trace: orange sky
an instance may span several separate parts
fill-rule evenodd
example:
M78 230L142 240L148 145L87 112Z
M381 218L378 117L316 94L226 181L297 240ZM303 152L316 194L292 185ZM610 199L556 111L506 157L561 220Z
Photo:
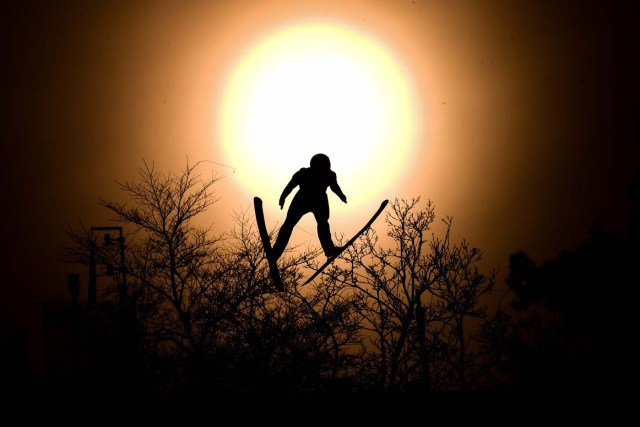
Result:
M285 24L319 18L339 21L378 36L406 66L420 103L422 133L406 180L398 180L388 198L417 196L435 201L437 214L454 216L453 238L466 239L483 250L489 264L505 272L508 254L522 248L540 262L584 241L593 222L600 221L609 228L622 226L627 206L623 187L638 178L638 15L633 2L607 2L606 6L563 1L544 6L525 1L338 1L268 1L168 2L144 1L95 4L52 5L47 2L26 2L2 7L2 195L7 297L2 299L2 309L20 321L37 310L38 298L66 297L66 275L73 267L59 263L61 228L80 219L87 225L103 225L110 217L97 204L98 197L118 198L114 180L133 180L143 157L164 170L180 170L186 159L222 161L216 119L225 84L237 61L260 40ZM208 218L220 232L229 230L231 211L250 207L251 200L229 168L213 167L224 178L217 187L220 198ZM332 230L350 234L371 215L366 210L355 217L334 198L329 198L336 211L332 218ZM349 182L340 183L348 196Z

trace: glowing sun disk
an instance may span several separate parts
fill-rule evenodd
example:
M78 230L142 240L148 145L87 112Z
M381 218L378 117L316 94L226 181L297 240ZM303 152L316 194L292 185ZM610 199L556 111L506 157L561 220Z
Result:
M248 193L276 200L293 173L301 167L307 166L312 155L321 152L329 155L340 184L348 197L351 209L366 202L371 205L371 198L381 199L389 196L384 193L390 184L401 176L416 135L415 102L412 89L399 61L379 42L371 36L331 23L313 23L288 27L278 31L260 42L240 60L229 79L221 110L221 138L227 163L237 168L237 175Z

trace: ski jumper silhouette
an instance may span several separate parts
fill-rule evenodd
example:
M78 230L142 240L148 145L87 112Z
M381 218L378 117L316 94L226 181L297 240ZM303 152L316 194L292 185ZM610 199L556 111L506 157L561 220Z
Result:
M313 213L317 223L317 232L323 251L328 258L340 253L340 248L335 246L331 237L329 222L329 204L326 192L328 186L346 204L347 199L337 182L336 172L332 171L329 157L324 154L316 154L311 159L309 168L302 168L295 173L284 189L279 200L279 204L282 210L287 197L296 186L300 187L295 195L287 212L286 219L279 231L277 239L273 247L273 256L277 259L281 256L285 249L291 236L293 229L303 216L309 212Z

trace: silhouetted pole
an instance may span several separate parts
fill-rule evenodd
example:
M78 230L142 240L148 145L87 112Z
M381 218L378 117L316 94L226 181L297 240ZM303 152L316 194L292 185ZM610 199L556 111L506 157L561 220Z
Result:
M96 254L95 243L92 238L90 245L89 271L88 294L88 308L95 308L96 304L97 287L96 264Z
M119 298L121 304L126 306L127 302L127 286L126 273L125 254L124 237L122 234L122 228L119 229L120 234L118 239L120 248L120 264L121 280Z
M110 246L114 241L118 242L120 254L120 259L118 272L120 276L120 280L118 284L118 297L119 309L118 324L116 333L118 345L117 356L116 360L118 364L117 373L122 381L132 381L134 374L135 363L131 362L135 359L135 354L137 346L137 342L135 318L135 304L128 305L125 251L125 239L123 233L122 227L91 227L91 231L118 231L118 237L113 239L110 233L104 233L104 246ZM107 269L113 271L113 267L107 264Z

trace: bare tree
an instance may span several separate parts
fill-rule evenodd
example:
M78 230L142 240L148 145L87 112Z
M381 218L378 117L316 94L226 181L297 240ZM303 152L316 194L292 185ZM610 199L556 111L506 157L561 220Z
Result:
M123 203L101 200L99 204L114 213L116 221L127 224L131 233L127 237L127 274L132 279L131 290L137 299L136 307L144 317L144 321L139 323L143 330L140 336L149 341L145 344L155 346L160 353L177 353L197 364L202 357L204 346L213 330L202 315L207 309L205 296L211 291L211 282L208 277L215 274L218 261L216 245L220 238L212 237L209 229L194 225L194 218L208 209L216 200L213 195L213 185L219 180L215 175L204 179L196 170L201 163L189 164L179 173L160 174L153 165L146 162L139 170L139 181L117 183L130 200Z
M481 251L464 240L458 244L452 244L450 240L451 218L445 218L446 231L443 239L434 238L430 243L434 256L430 259L438 273L435 280L429 285L428 292L433 297L431 301L440 310L438 336L448 356L440 362L445 364L439 371L442 376L441 384L445 388L455 388L467 389L473 387L485 370L486 361L481 359L485 352L476 348L480 341L479 324L475 325L476 329L470 334L466 328L473 326L472 319L484 319L487 315L487 308L481 298L491 293L495 284L496 271L492 271L487 275L481 273L476 265L481 259Z
M449 389L464 389L472 386L484 370L479 368L482 352L471 348L481 344L480 335L468 333L469 318L484 318L487 309L481 305L481 298L492 290L495 272L483 276L476 268L481 252L464 241L457 246L450 241L451 218L444 218L444 239L437 238L431 230L436 217L433 203L429 201L423 210L418 209L419 198L408 200L396 200L386 218L388 229L387 234L392 240L392 248L381 248L377 234L371 230L365 234L362 240L347 251L343 257L347 263L346 267L330 269L328 274L351 288L359 302L359 309L363 319L362 331L368 342L363 360L363 377L369 377L370 385L385 390L405 389L413 383L426 390Z
M361 321L357 297L347 287L329 277L304 288L299 286L304 274L302 267L314 263L322 251L318 248L292 248L278 261L285 288L283 293L273 288L261 240L255 225L253 216L244 211L234 212L235 224L219 246L217 269L209 278L212 284L206 296L208 309L206 313L210 326L218 331L215 339L208 343L209 363L220 366L213 381L218 388L244 391L278 387L287 392L311 392L328 387L349 384L358 361L351 350L361 347L360 325ZM274 235L277 230L272 229L270 234Z

